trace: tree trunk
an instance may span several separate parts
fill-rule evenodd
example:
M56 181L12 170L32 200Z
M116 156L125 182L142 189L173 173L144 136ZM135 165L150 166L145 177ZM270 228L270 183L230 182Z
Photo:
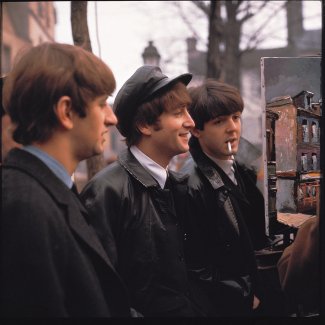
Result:
M71 1L71 21L72 33L74 44L83 48L88 51L92 52L91 42L90 39L87 21L87 1ZM88 180L92 178L95 174L105 166L103 155L102 154L97 156L92 157L86 160L88 177Z
M238 11L237 4L231 1L227 1L225 2L227 14L227 21L224 32L225 32L225 82L230 84L236 87L240 90L240 80L241 54L240 49L241 29L242 25L240 21L238 21L236 16Z
M207 78L211 78L220 79L221 73L221 64L220 47L220 43L222 38L221 5L220 1L210 1L209 26L208 48L207 57Z
M87 21L87 1L71 1L71 21L72 33L74 44L83 48L88 51L92 52L91 42L90 39Z

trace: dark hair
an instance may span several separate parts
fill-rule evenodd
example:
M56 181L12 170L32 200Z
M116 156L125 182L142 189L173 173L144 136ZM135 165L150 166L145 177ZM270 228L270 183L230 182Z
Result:
M189 112L195 123L195 127L198 129L203 130L205 123L221 115L229 115L238 111L242 112L244 108L243 100L237 88L225 83L212 79L207 79L203 84L197 87L193 87L189 88L189 93L191 97L192 101L189 107Z
M182 105L188 106L190 104L191 100L186 87L182 82L178 82L170 87L168 87L154 96L153 98L148 101L143 103L137 108L136 113L133 120L132 127L132 131L128 137L125 140L128 147L138 143L142 136L142 133L138 130L138 126L146 124L151 125L157 125L157 129L160 127L158 121L161 114L165 111L171 110L178 107Z
M114 76L110 68L100 59L93 54L77 46L55 43L44 43L27 50L18 60L9 74L4 85L4 106L16 127L13 136L15 141L22 144L29 144L35 141L42 142L48 140L57 126L57 120L54 109L59 99L63 96L70 96L72 104L72 109L76 111L80 117L86 117L88 104L98 96L111 95L116 85Z

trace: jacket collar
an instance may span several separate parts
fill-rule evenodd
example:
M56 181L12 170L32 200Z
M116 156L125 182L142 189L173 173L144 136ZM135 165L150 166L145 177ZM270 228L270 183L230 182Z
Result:
M49 192L55 201L60 204L67 205L70 200L70 195L66 195L71 191L41 160L32 154L26 151L21 149L16 148L10 151L4 163L4 167L9 167L13 168L18 169L29 175L38 181L45 190Z
M197 166L205 176L211 185L214 189L218 189L221 187L225 186L225 185L221 177L217 171L214 166L215 163L208 157L203 153L199 145L195 144L190 148L190 152Z
M127 171L145 187L160 187L158 183L142 165L138 161L134 156L129 149L124 149L119 155L118 161ZM185 182L187 176L182 176L174 171L168 171L170 176L174 182L181 183Z
M9 153L3 167L17 169L29 175L38 181L38 182L51 196L53 200L59 205L67 206L67 223L78 236L99 255L106 261L110 268L114 269L98 239L93 229L87 224L88 212L76 195L60 180L52 172L42 161L30 153L20 149L12 149ZM76 211L80 211L80 213L76 213Z
M239 188L239 187L234 184L229 179L229 183L224 183L220 175L221 173L225 174L223 170L217 165L210 158L205 155L198 144L196 144L191 147L190 152L197 166L201 171L214 189L220 189L221 187L225 187L229 190L239 199L243 201L248 205L248 202ZM237 180L239 176L241 175L237 175Z

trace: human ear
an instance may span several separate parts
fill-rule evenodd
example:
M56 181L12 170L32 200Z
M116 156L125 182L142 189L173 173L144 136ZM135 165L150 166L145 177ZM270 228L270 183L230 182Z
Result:
M201 133L199 129L195 128L194 128L190 130L191 134L197 138L199 138Z
M141 124L137 125L137 129L140 130L138 131L144 135L148 135L148 136L152 134L152 130L151 126L150 126L147 124L142 124L140 125Z
M73 113L72 109L71 98L68 96L62 96L58 101L55 107L55 113L59 122L59 124L63 127L67 129L72 129L73 127L73 121L72 117Z

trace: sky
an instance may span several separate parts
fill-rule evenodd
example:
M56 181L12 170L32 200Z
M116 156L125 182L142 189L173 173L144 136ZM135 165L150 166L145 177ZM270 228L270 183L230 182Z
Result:
M207 19L198 10L194 10L193 4L188 1L180 1L181 5L188 21L193 22L193 31L189 28L181 17L177 7L170 1L88 1L88 25L93 52L104 60L111 68L115 76L117 84L116 90L113 94L113 99L123 84L143 62L142 55L144 49L148 44L149 39L153 41L161 56L161 67L164 73L171 77L187 72L186 43L186 38L193 36L195 31L200 37L197 47L201 50L206 50L207 28L208 30ZM286 45L286 26L285 13L281 11L276 15L271 16L269 25L265 30L264 42L260 47L280 47ZM55 33L57 42L73 44L70 19L70 1L65 1L54 2L57 13L57 23ZM305 29L321 29L321 1L315 0L304 1L303 12ZM249 25L244 26L243 34L248 35L251 29L260 26L260 20L250 20ZM283 1L271 1L276 8ZM266 10L265 17L269 17L271 13ZM98 26L98 39L96 32L96 26Z

